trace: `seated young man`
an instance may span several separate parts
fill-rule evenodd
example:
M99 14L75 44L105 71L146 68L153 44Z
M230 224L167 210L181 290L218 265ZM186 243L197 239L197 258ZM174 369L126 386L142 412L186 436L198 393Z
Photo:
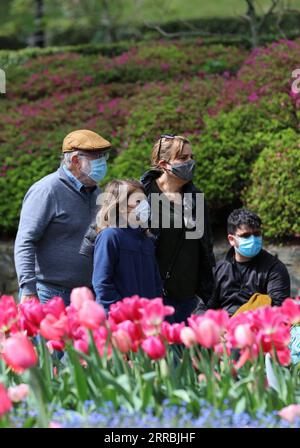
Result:
M254 213L246 209L236 209L229 215L227 224L228 236L228 240L231 246L225 258L217 263L214 271L215 275L215 293L213 298L207 305L208 308L224 308L231 316L243 305L247 303L253 294L257 293L267 295L271 298L271 305L280 306L285 299L290 296L290 278L287 270L284 264L277 258L262 248L262 238L261 219Z

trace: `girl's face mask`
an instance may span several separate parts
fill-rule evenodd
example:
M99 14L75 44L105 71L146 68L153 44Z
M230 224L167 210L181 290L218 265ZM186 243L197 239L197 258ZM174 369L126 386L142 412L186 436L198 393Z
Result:
M142 223L143 223L147 222L150 216L150 207L148 201L145 199L144 199L135 207L134 211L137 219Z

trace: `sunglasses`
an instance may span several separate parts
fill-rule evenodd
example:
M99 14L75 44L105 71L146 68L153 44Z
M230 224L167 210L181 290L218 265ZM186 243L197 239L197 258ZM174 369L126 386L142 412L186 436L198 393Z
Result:
M108 160L109 158L110 153L108 149L107 151L102 151L101 153L97 154L88 154L78 153L78 156L85 157L89 159L90 160L94 160L98 159L105 158L105 160Z
M158 160L160 160L160 156L161 148L162 139L174 139L176 136L176 134L163 134L160 136L159 147L157 155Z

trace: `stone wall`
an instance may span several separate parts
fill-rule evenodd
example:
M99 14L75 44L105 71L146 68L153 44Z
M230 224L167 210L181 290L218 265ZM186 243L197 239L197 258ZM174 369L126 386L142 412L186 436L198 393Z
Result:
M18 290L15 268L14 267L13 252L14 240L4 241L0 241L0 294L12 294L17 298ZM274 255L277 255L280 260L285 263L290 273L292 285L292 296L300 295L300 245L279 246L269 245L264 248ZM215 243L215 253L217 260L221 259L225 254L229 247L224 239L218 239Z

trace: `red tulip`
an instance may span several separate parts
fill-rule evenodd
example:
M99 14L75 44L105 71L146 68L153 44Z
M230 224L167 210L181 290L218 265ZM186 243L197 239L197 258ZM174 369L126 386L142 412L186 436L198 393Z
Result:
M46 345L51 355L55 350L58 351L63 351L65 346L64 342L63 341L59 341L51 340L47 342Z
M75 288L72 290L70 298L71 302L75 309L79 310L82 306L85 301L93 301L95 300L94 296L92 292L89 288L85 287L81 287L79 288Z
M37 356L36 352L32 343L28 338L28 337L21 333L17 333L12 335L2 343L2 356L4 360L12 369L18 373L22 373L26 369L34 366L37 362Z
M43 306L38 299L31 299L19 305L19 310L20 308L21 314L20 321L22 330L26 330L29 336L35 336L38 332L40 324L45 315L44 313Z
M59 318L61 314L65 312L65 305L62 298L60 297L53 297L53 298L43 305L44 315L50 314L54 316L58 319Z
M163 358L166 354L166 350L165 346L159 337L155 336L150 336L142 342L142 348L144 351L151 359L156 360Z
M8 393L2 383L0 383L0 417L1 417L12 409L12 403L9 397Z
M283 303L281 307L281 312L287 317L289 324L294 325L300 323L300 300L288 298Z
M60 341L66 334L68 330L68 320L66 316L62 314L60 318L56 318L53 314L47 314L45 318L42 321L40 325L40 333L44 338L49 340Z
M186 327L184 322L180 323L175 323L171 325L171 324L166 321L165 320L162 324L162 329L161 333L163 337L167 340L169 344L178 344L182 343L180 334L182 329Z
M134 322L138 321L142 318L144 305L150 301L147 299L141 298L137 295L133 295L135 296L125 298L121 301L115 303L110 306L109 315L117 324L125 320L130 320Z
M81 325L89 329L97 329L105 321L106 317L104 309L102 306L95 302L90 300L85 300L82 305L78 312L78 318Z

